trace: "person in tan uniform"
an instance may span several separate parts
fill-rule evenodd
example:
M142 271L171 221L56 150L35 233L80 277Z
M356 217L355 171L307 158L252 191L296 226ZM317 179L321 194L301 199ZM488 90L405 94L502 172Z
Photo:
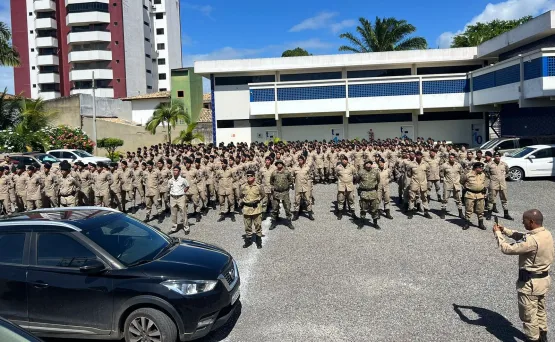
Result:
M506 179L509 169L507 164L501 160L501 154L498 152L494 152L494 160L489 163L485 166L485 172L489 180L489 198L486 218L490 221L493 212L498 213L495 202L498 193L499 195L504 213L504 218L508 220L514 220L509 214L507 195L507 188Z
M145 190L144 182L145 172L147 168L146 162L140 163L137 161L133 161L133 189L134 187L133 194L133 212L137 213L138 205L142 205L146 205ZM140 198L139 204L136 203L137 193Z
M185 162L185 168L182 169L181 174L187 181L189 185L189 188L185 195L186 206L187 205L192 202L196 220L196 222L200 222L201 216L201 207L199 193L199 188L198 186L200 179L199 171L192 167L192 161L190 158L186 158L184 162Z
M438 202L441 202L442 200L440 193L440 168L442 164L443 164L441 160L437 155L437 151L433 149L429 153L429 157L425 159L426 163L430 166L427 175L427 183L428 181L427 187L428 193L427 198L428 202L430 202L432 190L435 187Z
M265 159L265 165L260 169L258 174L259 178L259 182L263 188L265 195L261 203L263 216L265 216L268 212L268 204L271 204L272 200L272 188L270 180L272 174L276 168L273 164L272 157L268 156Z
M110 165L110 170L112 178L112 183L110 184L110 188L111 206L115 206L119 211L123 211L123 205L124 205L122 193L123 173L118 167L118 163L113 161Z
M196 157L195 161L194 168L197 172L198 181L197 186L199 194L199 200L201 204L201 208L200 209L203 215L206 216L208 212L208 196L206 183L208 176L208 172L201 163L201 159Z
M92 175L89 169L90 166L83 163L79 161L79 169L80 187L79 200L79 204L85 206L89 206L93 203L91 201L93 197L92 192L92 187L94 180Z
M80 185L79 181L70 174L71 166L68 162L63 162L60 164L61 176L59 180L59 185L60 207L73 207L77 206L77 198L78 192Z
M95 206L110 207L110 186L112 183L112 176L108 169L108 165L104 163L100 162L97 165L97 170L96 174L94 192L95 190Z
M427 176L430 166L423 159L423 155L421 151L417 151L415 154L415 161L406 165L410 165L407 169L408 178L410 178L409 193L409 198L408 219L412 219L414 214L417 199L420 198L424 212L424 217L430 219L432 218L429 212L429 207L427 199L427 191L428 187Z
M262 229L261 225L262 221L262 210L261 203L265 195L263 188L255 180L255 172L251 170L246 172L247 182L242 185L240 190L240 198L239 200L243 207L242 211L244 220L245 232L244 243L243 248L247 248L251 246L253 242L252 239L254 234L258 250L262 248Z
M314 155L314 164L317 177L317 181L320 183L325 183L325 154L321 151L320 147L318 147L315 154Z
M43 203L43 207L48 208L55 208L59 206L58 196L59 188L59 182L58 175L54 173L51 169L52 165L48 163L45 163L44 166L43 180L44 184L44 189L43 187L44 194Z
M171 211L172 227L170 234L178 231L178 214L181 213L181 216L179 224L182 224L184 228L185 234L189 234L190 230L187 218L187 206L185 200L185 195L189 188L189 184L185 178L181 176L181 170L180 166L176 165L173 168L173 174L168 183L169 190Z
M9 170L9 166L0 166L0 214L4 213L6 215L10 215L12 212L12 206L10 200L10 192L13 186L12 180L8 175Z
M216 210L217 195L215 189L215 184L214 180L216 169L217 169L214 162L214 156L210 155L209 157L204 159L203 162L207 175L206 184L208 200L208 205L212 207L212 209Z
M390 206L391 199L390 198L390 184L393 180L392 172L390 168L386 167L386 162L382 157L378 162L378 169L380 176L380 181L378 189L378 199L382 202L384 210L385 216L388 219L394 219L391 215Z
M234 214L235 210L235 199L233 187L233 170L229 168L227 159L221 159L221 168L216 171L215 175L215 179L217 186L217 191L219 199L220 209L220 217L217 222L221 222L225 219L225 215L229 212L230 213L232 222L235 222L235 218Z
M306 209L309 220L314 221L312 205L312 189L313 191L312 182L313 174L311 169L305 162L305 158L302 154L298 159L298 165L294 167L291 171L294 178L295 190L295 199L293 209L293 216L292 221L298 220L302 200L306 203Z
M14 179L16 198L16 208L18 212L24 212L26 205L26 191L27 183L29 176L25 169L25 165L21 164L17 166L17 170Z
M445 219L447 208L448 199L452 196L454 199L457 206L460 218L464 219L461 197L461 184L460 179L463 172L463 169L460 163L456 161L457 156L454 152L449 155L449 160L440 167L440 177L443 184L443 195L441 209L442 207L441 218Z
M551 279L548 273L554 259L554 247L552 235L543 225L543 215L538 209L527 210L523 215L522 221L527 234L517 232L496 224L493 228L500 250L503 254L519 256L518 266L519 274L516 284L518 297L519 316L523 324L523 330L528 342L547 342L547 326L546 296L551 286ZM515 243L506 241L505 236L514 239Z
M473 170L465 174L461 178L461 183L463 186L464 197L466 211L465 212L465 223L462 230L469 230L471 214L476 213L479 223L479 229L486 230L483 221L485 194L486 189L485 186L486 176L483 172L483 163L478 162L473 165Z
M122 178L122 203L123 213L127 213L126 206L127 202L131 203L134 196L133 187L134 177L134 173L132 169L128 167L128 162L124 160L121 162Z
M347 199L348 207L348 211L354 216L354 208L355 202L354 193L355 189L354 182L354 178L357 172L354 166L349 163L349 159L347 155L342 155L340 159L341 159L341 163L336 166L336 173L338 181L336 215L338 220L342 219L344 208L345 202Z
M162 223L163 219L161 214L159 216L161 208L159 200L159 186L161 177L159 171L154 168L154 163L151 159L147 163L147 168L143 175L142 179L145 190L146 216L143 222L148 222L151 218L158 218L158 222ZM153 206L155 207L154 211L154 215L152 215Z
M157 161L157 168L161 176L160 180L161 182L159 187L161 208L163 204L166 214L170 212L170 204L169 187L168 182L172 175L172 163L171 159L166 160L166 164L162 158Z
M28 174L29 178L26 183L26 192L25 196L26 200L26 210L33 210L42 208L42 195L43 179L35 167L31 165L28 168Z

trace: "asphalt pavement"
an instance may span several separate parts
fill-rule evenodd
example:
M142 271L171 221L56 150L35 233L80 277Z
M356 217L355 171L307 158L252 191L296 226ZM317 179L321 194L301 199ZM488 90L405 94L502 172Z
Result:
M486 221L487 231L480 230L475 226L464 232L452 198L449 204L450 215L444 221L438 217L440 206L436 194L432 194L431 210L433 219L426 219L420 214L409 221L394 204L392 210L393 220L380 219L381 231L368 226L360 231L347 215L339 222L333 213L336 185L315 185L315 222L302 217L295 223L295 231L281 224L273 231L264 230L263 249L259 250L254 245L247 249L242 248L243 221L239 214L235 223L229 220L217 222L217 211L212 211L198 223L191 217L191 233L186 236L181 232L175 235L219 245L229 251L237 260L241 277L241 308L225 327L200 340L204 342L229 341L236 342L285 341L462 341L524 341L516 300L515 280L517 275L517 256L504 256L498 249L491 228L494 221ZM522 230L521 216L526 209L537 208L543 212L547 229L555 227L555 184L551 179L509 183L509 209L515 221L499 220L502 225ZM550 330L555 332L553 290L547 299ZM161 224L152 222L166 232L171 224L169 217ZM396 185L392 184L391 193L397 195ZM144 211L135 215L144 219ZM475 216L472 223L478 224Z

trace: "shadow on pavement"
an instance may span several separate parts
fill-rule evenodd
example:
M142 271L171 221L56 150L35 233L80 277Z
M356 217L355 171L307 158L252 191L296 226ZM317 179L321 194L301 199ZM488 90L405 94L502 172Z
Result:
M198 341L205 342L218 342L226 339L234 328L240 317L242 309L242 303L239 299L239 302L236 308L234 314L230 318L226 324L219 329L211 333L207 336Z
M472 325L483 326L491 334L501 341L506 342L525 341L526 337L520 330L513 326L513 324L502 315L493 311L483 308L471 306L464 306L453 304L453 308L463 322ZM470 319L464 314L463 310L467 310L472 312L479 317L475 319Z

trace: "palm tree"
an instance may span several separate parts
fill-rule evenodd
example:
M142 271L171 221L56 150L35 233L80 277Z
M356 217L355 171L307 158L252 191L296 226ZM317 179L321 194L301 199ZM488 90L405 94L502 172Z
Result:
M186 129L181 131L178 137L172 142L176 143L184 144L188 144L192 143L196 139L202 142L204 141L204 136L199 133L195 133L194 130L198 124L195 121L194 123L190 113L186 113L184 120L185 124L187 125Z
M344 45L339 48L339 51L347 51L359 53L408 50L423 49L427 49L427 41L422 37L409 37L410 34L415 32L416 28L405 20L398 20L395 18L385 18L381 19L377 17L374 25L372 26L371 22L366 19L361 17L359 20L360 24L356 29L360 37L356 37L353 33L342 33L340 37L348 40L351 45Z
M10 97L7 93L7 87L4 92L0 93L0 130L4 130L8 128L12 127L18 122L20 113L20 99Z
M20 99L21 117L21 121L19 124L26 130L30 132L37 132L46 127L54 120L58 113L54 111L50 111L46 108L44 100L40 98L38 99L25 99Z
M168 129L168 141L171 145L171 130L175 127L179 120L186 120L186 112L182 103L180 102L173 102L169 103L162 103L157 106L156 107L152 117L147 121L145 129L154 135L157 129L161 125L164 129L167 125Z
M0 66L8 66L15 67L20 65L20 60L18 52L13 48L10 42L11 38L11 33L8 27L4 22L0 22Z

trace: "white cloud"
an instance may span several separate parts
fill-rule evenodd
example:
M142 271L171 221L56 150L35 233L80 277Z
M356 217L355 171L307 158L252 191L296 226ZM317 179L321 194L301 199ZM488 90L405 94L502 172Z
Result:
M334 34L336 34L343 30L343 29L351 27L356 26L357 21L353 19L349 19L336 23L335 23L331 25L331 29Z
M182 45L185 46L189 46L193 44L194 43L192 37L183 32L181 33L181 37Z
M189 3L182 3L181 6L192 10L198 11L204 15L212 19L215 19L212 17L212 13L214 9L212 6L208 5L197 5Z
M293 49L297 47L300 47L306 50L311 50L326 49L330 48L335 45L333 44L325 42L324 42L317 38L313 38L315 39L310 39L302 41L300 41L284 44L283 49Z
M536 16L550 10L555 9L555 0L509 0L495 4L488 3L485 8L481 13L474 17L466 24L464 28L456 32L445 32L440 35L436 41L439 48L447 48L451 45L453 37L463 32L466 27L480 22L488 22L496 19L505 20L511 20L520 18L529 15Z
M313 30L328 27L331 23L331 19L332 19L339 14L336 12L321 12L315 16L304 20L300 23L292 27L288 32L299 32L305 30Z

